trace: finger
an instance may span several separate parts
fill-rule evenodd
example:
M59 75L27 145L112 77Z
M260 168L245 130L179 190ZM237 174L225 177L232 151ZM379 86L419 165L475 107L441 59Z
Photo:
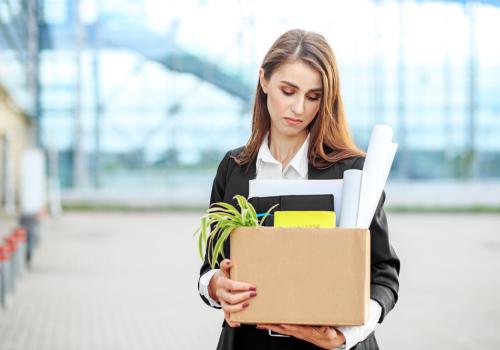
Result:
M273 325L265 324L257 324L256 327L257 329L261 329L270 330L270 327L273 327Z
M340 339L344 337L342 333L334 327L327 327L327 330L325 334L327 338L334 340L336 339ZM344 339L345 341L345 338Z
M310 331L316 327L300 325L286 324L281 324L280 326L284 329L295 332L305 332Z
M323 341L328 337L327 333L324 333L318 330L322 327L301 325L283 324L279 326L281 326L284 331L288 332L293 333L293 336L306 341L311 342L317 345L317 343Z
M223 300L228 304L232 305L236 304L241 303L255 297L258 294L254 291L240 292L236 293L228 292L227 290L223 289L218 289L216 293L216 294L219 299L219 300Z
M279 324L258 324L258 326L265 327L281 327L281 325Z
M317 329L317 330L322 333L327 334L329 332L330 328L331 327L326 326L322 326Z
M249 283L237 281L232 280L228 278L222 278L220 281L220 286L224 288L225 289L232 291L256 291L256 287L253 285Z
M279 333L284 334L285 330L279 325L275 324L261 324L256 327L259 328L270 330L274 332L278 332Z
M328 342L336 338L335 332L326 326L312 326L300 325L282 324L281 326L284 331L292 333L294 337L310 342L319 346L321 344L329 344Z
M230 313L226 312L224 312L226 324L227 322L229 326L234 328L235 327L239 327L242 325L239 323L230 321Z
M326 328L326 333L331 333L335 336L339 336L339 332L335 327L331 327L325 326Z
M249 306L249 302L247 301L237 304L233 305L229 304L228 305L225 301L221 300L221 305L224 311L227 312L232 313L239 312L248 307Z
M315 331L318 335L318 336L328 340L329 339L333 339L337 338L337 333L336 333L334 328L333 327L323 326L321 327L317 327L315 330Z
M285 324L281 324L280 326L284 331L293 333L293 334L302 336L303 337L307 336L312 331L312 327L308 326L297 325Z

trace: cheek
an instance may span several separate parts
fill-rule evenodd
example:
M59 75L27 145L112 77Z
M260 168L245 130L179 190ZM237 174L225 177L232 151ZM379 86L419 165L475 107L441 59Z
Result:
M268 94L267 103L268 109L271 116L271 118L278 118L283 114L285 113L288 107L288 102L285 96L281 95L281 97L279 93L270 93Z
M307 111L307 117L310 121L311 120L316 116L319 111L320 105L319 103L315 103L311 105L310 105Z

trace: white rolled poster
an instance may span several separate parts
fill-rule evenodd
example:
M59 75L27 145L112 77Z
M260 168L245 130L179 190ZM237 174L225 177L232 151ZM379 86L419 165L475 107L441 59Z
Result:
M357 224L358 213L362 182L363 172L362 170L354 169L350 169L345 171L344 172L341 203L341 214L339 227L351 228L355 228Z
M395 155L398 145L392 142L393 132L392 128L386 125L377 125L373 128L370 140L363 169L363 175L359 208L356 227L361 228L369 228L389 174Z

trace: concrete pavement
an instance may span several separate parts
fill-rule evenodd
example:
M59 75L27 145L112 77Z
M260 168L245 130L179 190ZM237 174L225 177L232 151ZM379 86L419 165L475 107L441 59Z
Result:
M9 307L0 311L0 350L40 350L215 349L223 317L221 312L206 307L197 295L196 282L200 262L192 235L201 213L70 213L57 220L49 220L44 223L42 241L31 270L20 282ZM500 347L500 293L500 215L433 215L389 214L389 222L393 244L402 261L400 301L377 332L381 349L470 349L477 348L494 349Z

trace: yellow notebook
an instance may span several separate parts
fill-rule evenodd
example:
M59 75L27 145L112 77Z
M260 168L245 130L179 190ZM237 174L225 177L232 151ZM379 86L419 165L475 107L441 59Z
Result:
M332 228L336 227L335 222L335 212L331 211L274 211L274 227L293 227L316 228Z

